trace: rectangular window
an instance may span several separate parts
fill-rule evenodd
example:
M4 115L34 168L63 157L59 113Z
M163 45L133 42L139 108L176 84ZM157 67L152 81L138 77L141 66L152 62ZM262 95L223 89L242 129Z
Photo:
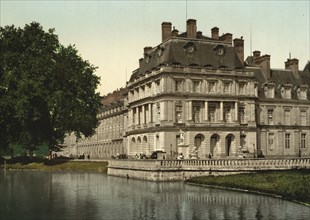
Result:
M157 94L161 92L160 84L160 80L156 81L155 85L156 83L156 92Z
M240 107L239 110L239 117L240 123L245 123L245 108L244 107Z
M157 107L156 105L157 109L157 121L155 122L160 123L160 103L157 103Z
M301 135L301 148L306 148L306 135L307 134L303 133Z
M201 85L200 81L194 81L193 84L193 92L200 92L200 85Z
M215 93L215 82L209 82L209 93Z
M210 122L215 122L216 118L215 117L216 110L215 106L209 106L209 113L208 118Z
M268 123L269 125L273 125L274 123L274 115L273 117L274 112L273 109L268 109Z
M288 134L285 134L285 148L288 149L290 148L290 134L286 133Z
M304 110L300 112L300 117L301 123L299 123L303 126L306 126L307 124L306 110L305 112Z
M245 94L245 83L240 83L239 86L239 94Z
M290 121L290 110L285 110L284 114L285 118L285 125L290 125L291 124Z
M199 123L200 121L200 106L193 106L193 115L194 121L195 123Z
M175 83L175 91L178 92L182 92L182 81L180 80L176 80Z
M223 88L224 86L224 93L228 94L229 92L230 94L230 83L226 82L225 81Z
M178 123L182 123L182 105L177 105L175 106L175 110L176 122Z
M274 147L274 133L269 133L268 136L268 144L270 149L272 150Z
M136 114L136 108L135 108L131 111L133 111L132 117L133 115L132 120L132 121L133 126L136 122L136 116L137 112Z
M228 107L225 107L224 110L224 121L228 123L232 122L231 121L231 111L229 110L232 110Z

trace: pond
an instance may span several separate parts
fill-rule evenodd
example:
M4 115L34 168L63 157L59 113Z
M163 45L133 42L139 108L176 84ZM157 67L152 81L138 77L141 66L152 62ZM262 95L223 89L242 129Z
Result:
M275 198L257 195L190 185L179 182L152 182L115 177L94 173L76 173L29 171L0 171L0 219L94 219L202 219L288 219L308 219L310 215L310 208L299 204Z

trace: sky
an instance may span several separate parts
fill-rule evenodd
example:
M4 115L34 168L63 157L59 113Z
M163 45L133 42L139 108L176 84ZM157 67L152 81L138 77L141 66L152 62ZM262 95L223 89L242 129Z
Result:
M51 28L55 28L55 33L63 45L75 45L83 59L98 67L96 74L102 79L98 90L103 96L125 85L133 71L139 67L139 60L143 55L143 48L147 46L155 47L161 43L161 22L171 22L180 33L186 31L186 19L197 19L197 31L202 31L204 36L211 36L211 28L218 27L220 33L232 33L234 39L243 36L245 47L244 52L246 57L251 55L251 51L260 50L262 55L267 54L271 55L271 68L284 69L284 62L290 57L299 59L299 69L302 70L310 59L310 0L296 1L267 1L257 0L248 1L244 0L240 1L182 0L175 1L163 0L149 0L143 1L121 0L117 1L97 0L72 1L68 0L37 0L33 1L25 0L0 0L0 26L13 25L23 28L27 24L35 21L40 23L46 31Z

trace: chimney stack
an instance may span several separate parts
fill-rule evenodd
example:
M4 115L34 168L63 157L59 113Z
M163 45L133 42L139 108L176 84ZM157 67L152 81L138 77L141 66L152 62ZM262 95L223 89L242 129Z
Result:
M261 52L257 50L256 50L254 51L253 52L253 57L254 65L256 66L260 66L264 73L268 81L269 80L271 79L270 61L270 55L264 54L266 55L260 56Z
M200 31L198 31L196 35L197 38L202 38L202 32Z
M212 39L214 39L218 40L219 38L219 28L217 27L213 27L211 30L211 35Z
M243 67L244 61L244 40L242 38L238 39L240 38L236 38L235 40L234 38L234 48L237 55Z
M162 42L163 42L170 38L171 36L171 31L172 23L170 22L164 22L160 25L162 25Z
M224 34L218 38L221 39L219 40L229 43L231 46L232 42L232 34L228 33Z
M253 57L254 65L257 65L255 66L260 65L260 58L259 60L261 52L257 50L256 50L254 51L253 52Z
M263 71L264 72L267 79L268 80L272 79L271 78L270 63L270 55L266 55L268 54L261 56L259 59L260 65Z
M192 38L196 38L196 34L197 30L196 21L195 19L188 19L187 22L187 37Z
M148 47L144 47L144 54L145 54L151 50L152 50L152 47L150 46L146 46Z
M291 59L287 59L287 61L285 63L285 69L290 70L292 71L294 75L298 75L299 73L299 68L298 66L299 60L295 58Z

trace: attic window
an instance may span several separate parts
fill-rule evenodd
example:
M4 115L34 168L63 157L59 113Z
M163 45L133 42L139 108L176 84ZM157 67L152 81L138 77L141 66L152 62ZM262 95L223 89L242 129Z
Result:
M146 54L145 57L145 62L148 63L149 63L151 56L148 54Z
M213 65L209 64L207 64L203 66L207 69L211 69L212 70L213 69Z
M218 69L223 70L227 70L228 67L224 65L222 65L218 67L220 68Z
M225 49L226 48L222 45L216 45L213 49L216 55L219 56L224 56L226 52Z
M282 98L289 99L291 99L291 91L292 85L288 83L286 84L283 86L282 85L281 92Z
M307 99L307 95L308 85L300 85L302 86L298 87L297 92L298 99L302 100L306 100Z
M189 42L185 45L184 46L185 52L190 55L194 54L197 49L196 50L196 46L193 42Z
M173 62L171 65L174 67L181 67L181 63L177 62Z
M158 57L162 56L163 55L164 47L162 46L158 46L156 50L156 53Z
M264 90L266 98L274 98L275 96L275 86L273 82L267 82L269 83L265 84Z
M188 66L192 67L198 67L198 64L194 63L193 63Z

